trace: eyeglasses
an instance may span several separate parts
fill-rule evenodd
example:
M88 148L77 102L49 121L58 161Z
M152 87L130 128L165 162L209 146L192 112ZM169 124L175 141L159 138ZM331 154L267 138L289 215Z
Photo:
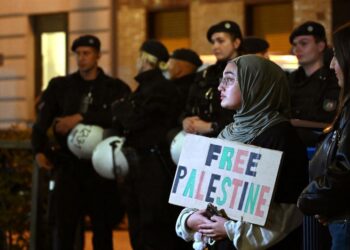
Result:
M220 79L220 83L219 86L221 86L225 88L229 86L234 84L237 80L236 78L229 77L225 77Z

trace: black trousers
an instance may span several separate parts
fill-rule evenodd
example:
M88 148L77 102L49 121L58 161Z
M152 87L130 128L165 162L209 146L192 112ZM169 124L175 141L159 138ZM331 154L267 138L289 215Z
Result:
M176 235L175 228L176 219L182 208L169 204L168 201L176 166L170 162L170 157L166 153L155 150L145 150L143 151L138 151L138 164L130 166L130 171L126 183L127 212L128 216L130 240L134 250L187 250L192 250L192 243L187 243Z
M93 234L93 246L95 250L113 250L112 232L114 227L122 218L124 213L124 209L120 201L120 197L117 184L114 180L107 180L97 175L89 161L70 160L59 165L54 172L55 185L52 198L53 232L53 250L73 250L74 246L77 227L86 214L90 217Z

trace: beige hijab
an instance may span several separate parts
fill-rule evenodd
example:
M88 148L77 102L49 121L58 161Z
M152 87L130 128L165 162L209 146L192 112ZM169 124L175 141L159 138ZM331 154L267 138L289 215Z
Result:
M236 63L238 71L238 81L241 92L242 106L238 109L233 117L234 121L223 129L218 137L224 139L246 143L250 143L258 136L267 129L283 121L289 121L290 115L290 101L287 78L284 71L276 64L271 61L261 57L253 55L244 55L233 60L228 63Z

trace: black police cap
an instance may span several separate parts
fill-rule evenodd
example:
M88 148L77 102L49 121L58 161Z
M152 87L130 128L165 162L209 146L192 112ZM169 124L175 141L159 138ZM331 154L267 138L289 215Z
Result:
M101 42L100 41L96 36L90 35L83 35L74 40L71 49L74 53L76 49L80 46L87 46L95 48L98 51L100 51L101 46Z
M167 62L169 58L169 54L167 48L160 42L156 40L146 40L142 45L140 49L142 51L144 51L154 56L159 60L165 62Z
M195 51L188 49L182 48L174 51L170 56L170 58L186 61L198 67L200 67L203 63L199 56L198 55Z
M211 40L212 35L217 32L224 32L228 33L232 35L236 38L242 39L242 33L238 24L237 23L232 21L227 20L218 23L210 27L207 32L207 38L209 42L213 42Z
M294 29L289 38L289 42L292 44L295 37L305 35L312 35L324 41L326 41L326 37L325 30L322 24L312 21L308 21L306 22Z
M265 40L261 38L255 37L245 37L242 42L242 46L241 44L244 53L249 54L261 53L266 52L269 47L269 43Z

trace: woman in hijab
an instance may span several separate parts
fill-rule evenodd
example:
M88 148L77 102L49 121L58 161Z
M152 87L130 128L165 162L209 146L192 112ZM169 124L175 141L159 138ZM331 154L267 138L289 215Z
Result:
M307 174L308 162L305 148L289 121L290 105L287 80L283 71L278 65L264 58L254 55L245 55L232 60L227 65L224 71L222 80L218 88L221 93L221 107L237 111L233 117L233 121L219 134L219 138L240 142L266 148L282 151L283 155L278 178L275 189L275 194L271 204L266 224L261 226L242 221L234 221L215 215L208 219L204 216L205 210L198 210L186 208L179 215L176 226L177 234L187 241L192 240L196 231L216 241L212 249L235 249L239 250L258 249L286 249L294 250L302 248L302 231L301 226L303 216L296 206L296 202L300 191L307 182L308 178ZM228 240L233 242L227 244Z

